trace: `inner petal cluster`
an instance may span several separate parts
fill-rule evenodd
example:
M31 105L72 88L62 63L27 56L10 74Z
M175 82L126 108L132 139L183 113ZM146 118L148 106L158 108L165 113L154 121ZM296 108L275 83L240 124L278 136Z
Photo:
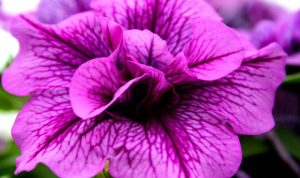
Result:
M141 31L136 30L125 32L124 42L117 52L106 58L94 59L82 65L75 73L71 83L70 96L74 111L79 117L87 119L101 114L104 112L125 116L134 120L143 121L151 117L153 113L157 114L174 103L176 97L176 93L173 84L167 80L165 74L173 63L173 57L167 48L166 42L149 31Z

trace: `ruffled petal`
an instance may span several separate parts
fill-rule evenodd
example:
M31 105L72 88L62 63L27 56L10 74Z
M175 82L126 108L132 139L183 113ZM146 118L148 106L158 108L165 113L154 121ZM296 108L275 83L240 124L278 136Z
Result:
M187 58L188 66L190 73L198 79L205 80L213 80L218 79L225 76L239 67L243 60L244 56L244 50L243 45L236 33L231 29L223 24L222 22L208 20L204 20L195 24L193 31L193 38L190 43L186 47L184 53Z
M180 52L189 40L191 32L191 25L197 20L203 18L220 20L220 18L217 14L205 1L199 0L148 0L144 1L138 0L92 0L91 3L92 8L102 11L104 15L112 19L127 29L141 29L139 30L147 29L159 35L163 39L167 41L170 51L175 55Z
M70 97L73 109L77 116L86 119L99 115L109 107L121 96L133 85L138 82L146 76L141 75L128 81L126 77L122 76L123 72L117 68L116 63L111 57L106 58L94 59L80 66L78 70L75 73L71 83L70 92Z
M12 129L12 133L14 140L21 150L21 155L17 160L17 168L16 173L23 171L31 171L38 163L42 163L48 166L58 177L67 178L71 177L78 178L85 178L94 176L100 172L104 167L109 151L112 147L114 138L116 137L112 120L109 120L110 117L106 116L85 120L79 119L73 112L68 97L68 89L64 88L56 88L58 89L46 90L37 92L20 112Z
M118 48L122 40L122 31L119 26L102 17L98 14L93 12L89 12L76 15L63 22L56 26L43 25L22 16L13 29L13 34L19 41L21 46L21 50L11 66L5 71L2 80L4 88L11 93L17 95L27 95L33 91L40 88L47 88L57 86L63 86L68 87L72 76L76 69L83 63L94 58L107 56Z
M124 32L124 51L126 56L132 58L130 59L135 60L140 63L146 65L151 66L155 68L160 70L164 70L174 59L173 55L168 51L168 48L166 42L159 37L158 35L154 34L147 30L139 31L141 30L128 30Z
M209 116L210 122L221 122L225 125L230 125L237 134L260 134L269 131L274 125L274 120L272 114L272 110L275 96L275 92L277 88L285 78L285 63L286 55L279 46L273 44L263 49L252 54L246 58L241 67L224 78L210 82L200 82L185 87L179 88L177 92L182 95L182 100L187 102L184 105L189 108L194 108L194 114L200 116L205 115Z
M146 87L147 92L143 102L145 103L152 104L158 102L165 93L172 88L171 84L167 81L163 72L152 67L141 64L134 61L127 61L127 68L128 70L134 77L145 76L143 82Z

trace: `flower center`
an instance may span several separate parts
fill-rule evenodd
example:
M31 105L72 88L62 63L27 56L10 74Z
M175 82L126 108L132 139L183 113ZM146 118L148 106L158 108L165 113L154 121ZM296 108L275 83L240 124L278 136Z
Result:
M114 114L130 119L136 122L142 123L146 123L150 119L160 115L164 112L168 112L178 101L176 93L171 89L168 90L161 94L160 100L153 101L154 95L158 93L151 92L153 87L149 81L150 80L145 80L130 88L124 95L124 96L111 106L107 111Z

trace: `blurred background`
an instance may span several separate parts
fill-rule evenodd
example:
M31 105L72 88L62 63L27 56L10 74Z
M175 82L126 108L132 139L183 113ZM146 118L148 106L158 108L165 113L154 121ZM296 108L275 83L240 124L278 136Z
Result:
M295 178L300 177L300 0L207 0L216 10L223 17L226 24L236 29L256 47L260 48L272 42L278 42L289 55L286 68L287 74L286 80L279 89L276 96L276 100L274 108L274 114L276 121L276 128L269 133L259 136L241 136L241 140L243 151L243 161L241 165L240 170L235 177L242 178ZM0 82L0 178L23 177L33 178L37 177L50 178L56 177L44 165L39 165L36 169L29 173L23 173L17 176L14 175L16 157L20 154L19 150L12 140L10 131L18 112L22 107L28 98L22 98L13 96L4 91ZM42 22L49 23L54 23L49 21L49 15L47 9L53 9L54 3L49 3L47 8L47 0L43 0L43 6L39 5L40 0L3 0L0 5L1 9L0 16L0 75L13 59L17 53L19 48L18 43L9 33L9 23L12 18L21 13L25 13L38 14ZM61 17L57 17L56 21L66 17L62 15Z

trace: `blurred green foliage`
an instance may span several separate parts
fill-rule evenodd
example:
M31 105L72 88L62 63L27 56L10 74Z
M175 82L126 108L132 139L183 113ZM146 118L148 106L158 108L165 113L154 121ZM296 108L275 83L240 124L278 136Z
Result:
M14 96L10 94L9 94L5 91L4 90L1 84L0 85L0 110L8 111L11 110L20 110L21 108L25 103L28 99L27 97L20 97Z
M296 73L296 74L287 75L287 76L284 83L286 84L295 83L300 83L300 73Z
M292 156L300 161L300 136L298 135L297 135L291 131L286 129L277 129L277 134L281 141L285 146L288 151Z
M38 165L37 168L30 172L28 172L22 173L18 175L14 175L15 167L15 161L17 157L20 153L18 147L11 141L9 141L3 150L0 150L0 178L4 177L7 178L42 178L40 177L47 178L56 178L56 177L47 167L42 165Z
M243 156L245 158L253 156L260 154L262 154L270 150L271 148L271 147L266 141L263 137L244 136L243 136L242 137L241 135L240 140L242 146Z

